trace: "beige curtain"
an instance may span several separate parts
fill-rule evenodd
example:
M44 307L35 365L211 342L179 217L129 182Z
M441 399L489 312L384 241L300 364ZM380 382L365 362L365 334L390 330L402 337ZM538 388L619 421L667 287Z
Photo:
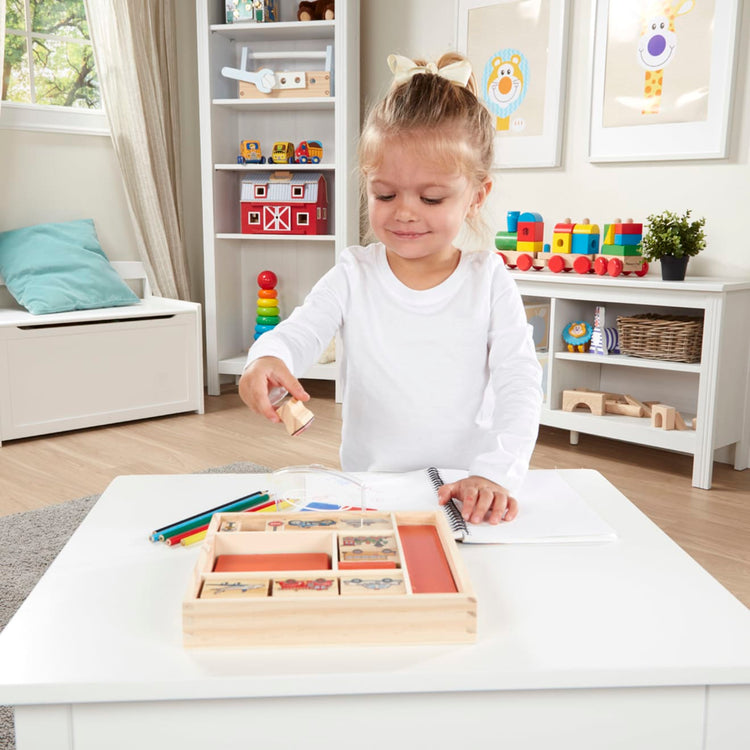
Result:
M86 0L86 8L103 100L111 130L111 135L122 174L130 210L134 220L141 258L146 265L155 295L189 300L189 274L182 227L180 184L179 139L175 21L177 0Z

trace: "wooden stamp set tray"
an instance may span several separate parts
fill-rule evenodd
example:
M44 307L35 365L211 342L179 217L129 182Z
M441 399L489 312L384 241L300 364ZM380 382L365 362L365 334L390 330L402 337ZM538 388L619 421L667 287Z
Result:
M476 637L476 598L444 515L441 511L391 513L367 511L309 512L288 513L217 513L212 519L183 604L184 643L188 646L266 647L292 645L472 642Z

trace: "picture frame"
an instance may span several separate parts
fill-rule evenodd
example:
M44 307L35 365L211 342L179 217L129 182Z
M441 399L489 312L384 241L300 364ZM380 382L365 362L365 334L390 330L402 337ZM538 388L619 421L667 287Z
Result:
M458 0L457 49L470 60L476 76L480 97L496 118L497 133L493 168L540 168L560 166L563 134L562 106L566 81L569 12L569 0Z
M738 0L667 0L670 16L653 16L655 0L592 0L590 122L588 153L590 162L648 161L726 158L734 78L739 8Z

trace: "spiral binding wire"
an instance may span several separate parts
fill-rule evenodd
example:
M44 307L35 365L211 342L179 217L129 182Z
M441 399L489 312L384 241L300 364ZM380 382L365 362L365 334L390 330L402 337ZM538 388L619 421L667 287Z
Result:
M453 532L467 532L467 525L454 501L450 500L447 504L443 506L448 523ZM444 483L438 471L435 467L430 467L427 471L428 476L436 492Z

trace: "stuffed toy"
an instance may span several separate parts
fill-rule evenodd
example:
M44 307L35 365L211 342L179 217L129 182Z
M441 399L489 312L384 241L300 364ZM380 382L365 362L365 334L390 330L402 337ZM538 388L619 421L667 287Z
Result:
M312 2L300 2L298 8L297 17L299 21L324 20L333 20L335 17L335 4L334 0L315 0Z

